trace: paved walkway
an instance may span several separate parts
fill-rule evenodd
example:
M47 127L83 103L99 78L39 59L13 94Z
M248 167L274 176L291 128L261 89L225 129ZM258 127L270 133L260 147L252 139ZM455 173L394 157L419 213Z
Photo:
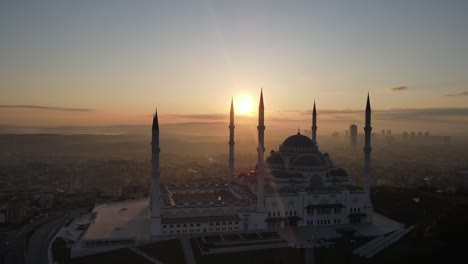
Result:
M185 237L181 239L182 247L184 252L186 263L187 264L196 264L196 263L192 248L190 241L188 237Z
M155 259L144 252L136 248L130 248L132 251L148 260L149 261L155 264L163 264L163 262L161 262Z

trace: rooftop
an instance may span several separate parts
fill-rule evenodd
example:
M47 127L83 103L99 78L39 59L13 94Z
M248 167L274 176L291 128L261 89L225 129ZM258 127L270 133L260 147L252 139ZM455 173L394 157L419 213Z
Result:
M134 238L139 234L146 234L149 229L148 210L148 198L143 199L97 205L93 211L95 218L84 235L83 239L86 240L115 239Z

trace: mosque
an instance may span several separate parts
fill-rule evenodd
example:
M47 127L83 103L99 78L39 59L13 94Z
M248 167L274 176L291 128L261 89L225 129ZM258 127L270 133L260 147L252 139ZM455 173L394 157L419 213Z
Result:
M260 96L257 131L258 130L257 160L253 176L250 181L236 175L234 167L234 109L231 101L229 132L229 176L227 182L212 182L160 185L160 154L158 112L154 113L152 129L152 168L150 197L146 199L119 202L97 205L94 209L87 228L80 241L80 247L85 248L110 245L115 246L134 245L142 241L150 241L192 234L243 232L250 230L279 230L291 227L303 228L312 227L316 228L360 225L373 223L373 208L370 198L371 111L369 95L365 112L365 144L364 148L365 162L364 166L365 180L364 188L357 187L350 182L344 169L336 168L329 155L320 151L317 142L317 112L314 104L311 123L312 139L299 133L286 138L276 151L271 151L265 159L264 135L265 127L263 91Z

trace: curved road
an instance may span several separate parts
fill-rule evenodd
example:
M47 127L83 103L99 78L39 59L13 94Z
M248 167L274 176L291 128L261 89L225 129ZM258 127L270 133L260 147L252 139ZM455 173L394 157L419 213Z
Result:
M38 263L48 264L48 246L58 230L58 226L62 226L66 220L62 217L47 217L28 224L17 230L10 233L8 238L9 244L5 261L6 264L15 264ZM26 243L28 236L32 231L28 246L26 249Z
M43 224L48 219L40 219L40 220L27 224L19 229L10 233L8 238L9 244L5 261L6 264L25 264L25 255L26 251L25 247L29 232L33 232L33 229Z
M25 264L49 264L48 253L48 247L55 235L61 227L66 221L63 217L59 217L50 221L43 225L34 232L29 243L28 251L25 258Z

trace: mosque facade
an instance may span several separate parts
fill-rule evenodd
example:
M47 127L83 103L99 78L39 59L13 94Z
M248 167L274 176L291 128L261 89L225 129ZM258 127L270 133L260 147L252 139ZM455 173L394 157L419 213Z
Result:
M336 168L329 155L320 151L317 142L317 115L315 102L312 115L312 139L299 133L285 139L278 149L273 151L265 159L264 135L265 127L263 93L261 93L259 102L257 161L253 175L254 181L236 177L234 170L234 111L232 101L230 114L229 167L230 172L227 182L192 184L167 185L159 186L159 134L158 117L156 112L153 119L152 158L152 188L150 202L151 235L155 237L162 236L174 236L193 233L227 232L245 230L276 229L289 227L322 226L355 224L372 222L373 207L370 198L370 154L371 112L369 96L367 100L365 135L365 187L361 188L353 185L348 178L347 172L341 168Z

